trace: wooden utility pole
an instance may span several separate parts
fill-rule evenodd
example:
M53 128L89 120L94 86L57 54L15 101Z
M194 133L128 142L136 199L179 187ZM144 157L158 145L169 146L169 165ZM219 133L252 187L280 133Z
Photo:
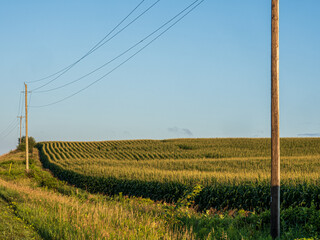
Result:
M22 120L23 116L18 116L17 118L21 119L20 120L20 134L19 143L21 146L21 142L22 138L21 140L22 134Z
M271 235L273 239L280 237L280 146L279 123L279 0L272 0L272 9L271 32Z
M26 154L25 158L26 162L26 172L29 172L29 156L28 151L29 153L28 144L28 112L27 95L27 85L25 82L25 122L26 132L25 136L26 146L25 145L26 149Z

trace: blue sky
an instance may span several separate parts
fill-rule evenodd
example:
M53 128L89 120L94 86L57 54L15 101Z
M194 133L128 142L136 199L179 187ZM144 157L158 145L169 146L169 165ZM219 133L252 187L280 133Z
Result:
M34 107L58 101L87 86L107 73L140 48L136 49L86 78L59 90L43 93L36 93L36 88L46 83L51 79L28 84L28 89L32 91L29 114L29 134L38 141L53 140L71 140L158 139L185 137L270 137L270 28L271 0L207 0L137 55L104 78L84 91L60 103L40 108ZM138 4L141 0L115 1L40 1L4 0L0 8L1 49L0 68L1 87L0 92L0 154L15 148L19 134L18 126L19 98L25 81L33 81L57 72L74 62L85 54L109 32ZM320 1L280 0L280 133L282 137L320 136L320 93L320 28ZM167 1L161 0L144 15L122 32L59 78L39 90L52 89L79 78L123 52L138 42L193 2L188 0ZM156 1L145 0L139 7L118 29L125 25Z

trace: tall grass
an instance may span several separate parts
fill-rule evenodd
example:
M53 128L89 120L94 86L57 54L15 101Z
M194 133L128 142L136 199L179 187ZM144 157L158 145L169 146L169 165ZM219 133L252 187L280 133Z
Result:
M100 195L88 194L70 186L64 186L64 183L58 182L49 173L44 171L39 168L39 161L32 159L30 171L28 175L25 174L23 158L20 153L16 153L0 163L0 198L5 199L13 210L18 218L37 231L42 238L47 239L163 239L195 239L191 229L181 229L178 231L168 228L166 221L163 217L163 212L161 204L147 199L122 197L122 195L113 197L107 197ZM10 175L6 174L9 162L13 163L13 169ZM11 239L17 239L17 235Z
M168 204L135 197L131 198L122 195L108 196L97 194L92 194L69 185L54 178L49 172L42 169L36 153L30 161L30 173L26 175L23 154L15 152L4 159L0 159L0 197L8 203L20 221L38 232L43 239L235 239L271 239L269 235L269 224L270 214L269 210L259 213L240 210L223 210L211 209L201 213L187 207L191 205L198 196L207 195L206 188L198 186L181 194L182 197L177 200L176 204ZM300 237L311 237L318 238L320 230L320 212L314 204L309 207L290 207L281 212L282 239L296 239ZM237 185L237 191L240 192L244 189L242 185ZM150 194L151 182L144 182L150 186L146 189ZM17 235L12 235L13 239L19 239ZM169 182L171 187L177 186ZM0 221L0 230L3 225ZM95 177L90 179L95 181Z

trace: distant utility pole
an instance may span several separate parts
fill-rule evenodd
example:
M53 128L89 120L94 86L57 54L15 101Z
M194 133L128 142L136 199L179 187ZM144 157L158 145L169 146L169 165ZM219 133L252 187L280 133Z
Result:
M271 235L273 239L280 237L280 150L279 119L279 0L272 0L272 9L271 32Z
M21 119L20 120L20 134L19 143L21 146L21 139L22 135L21 137L22 133L21 135L22 131L22 120L23 116L18 116L17 118Z
M28 113L27 96L27 85L25 82L24 86L25 84L25 122L26 132L25 136L26 146L25 145L26 149L26 154L25 158L26 162L26 172L29 172L29 158L28 149L29 151L28 146Z

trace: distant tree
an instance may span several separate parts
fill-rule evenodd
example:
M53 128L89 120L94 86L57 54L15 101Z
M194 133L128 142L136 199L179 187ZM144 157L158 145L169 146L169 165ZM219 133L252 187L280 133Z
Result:
M26 138L24 135L21 139L21 144L20 142L20 138L18 138L18 143L17 150L21 151L25 151L26 145ZM36 142L34 138L32 137L28 137L28 143L29 153L33 153L33 149L36 144Z

